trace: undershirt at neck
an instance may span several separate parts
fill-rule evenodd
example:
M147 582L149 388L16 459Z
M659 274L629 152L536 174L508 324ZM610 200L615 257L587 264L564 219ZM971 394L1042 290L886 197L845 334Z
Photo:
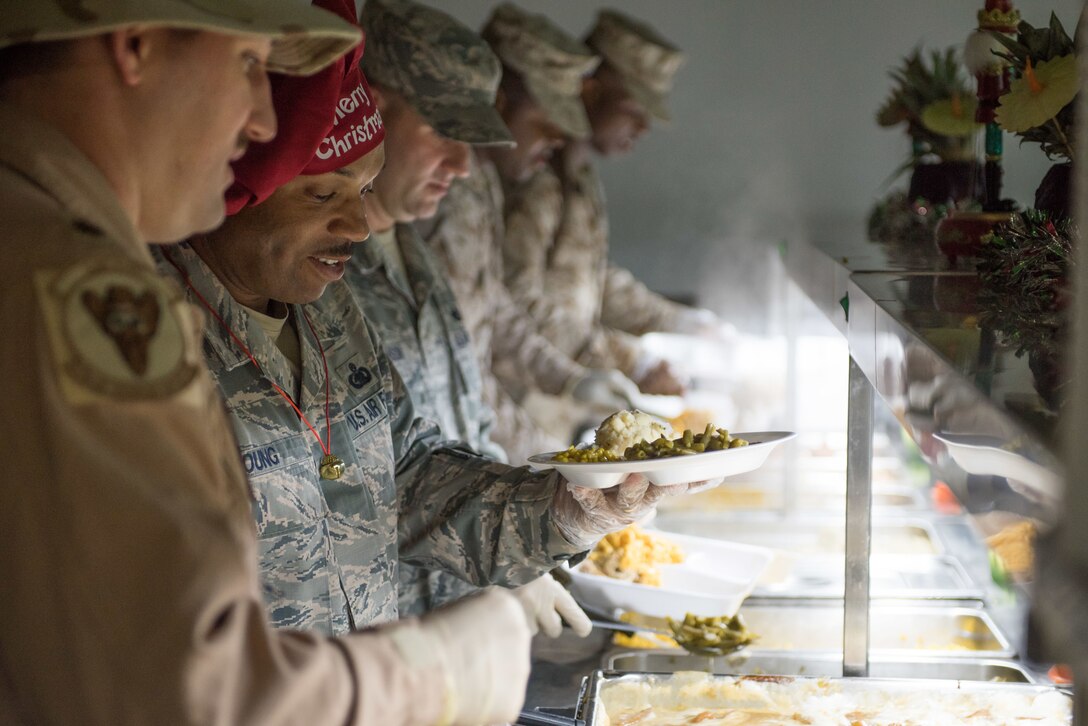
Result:
M276 317L245 307L246 311L275 344L280 351L286 358L296 379L300 377L301 367L301 351L297 332L294 323L288 324L291 317L288 313L281 317Z

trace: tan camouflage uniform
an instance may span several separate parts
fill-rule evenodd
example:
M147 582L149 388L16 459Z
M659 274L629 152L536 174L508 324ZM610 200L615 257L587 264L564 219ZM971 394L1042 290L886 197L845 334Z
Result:
M541 331L562 350L587 366L616 368L633 376L639 355L635 336L651 331L671 329L684 308L648 290L627 271L608 263L608 225L605 195L597 170L583 148L571 143L548 167L523 184L510 185L506 193L504 258L505 280L514 297L539 321ZM587 43L621 74L628 91L658 118L666 117L663 99L682 60L681 54L645 26L613 11L603 11Z
M417 225L427 237L428 244L441 261L463 316L463 321L473 342L483 378L484 401L495 413L497 423L491 434L516 462L557 445L514 400L509 390L523 391L536 388L554 395L560 394L571 381L585 374L584 367L571 360L536 331L536 322L512 299L502 279L501 243L503 232L501 183L492 163L474 157L470 176L455 183L434 218ZM504 365L501 373L495 368Z
M252 513L238 451L221 399L200 357L202 313L185 302L177 287L161 278L110 182L82 150L40 117L0 101L0 273L3 279L0 319L9 341L0 355L0 375L11 384L0 423L7 486L0 488L0 581L5 582L0 630L0 723L109 725L194 723L355 725L435 723L445 707L441 671L408 665L388 636L361 634L335 642L315 634L271 630L261 601ZM319 67L358 42L358 31L301 3L267 1L255 6L217 0L214 11L176 2L95 2L94 13L78 3L38 1L6 4L0 18L0 46L40 39L89 36L132 24L174 23L183 15L189 28L268 34L268 15L293 26L284 55L274 55L270 67L295 71ZM312 37L318 15L327 32L324 39ZM82 107L81 119L99 112Z
M496 437L513 461L523 461L530 455L555 448L562 443L547 435L518 403L532 389L559 396L588 372L537 332L535 320L513 300L503 281L502 242L504 235L502 184L495 166L474 153L470 175L454 184L435 217L417 224L442 261L476 347L483 373L485 400L497 415ZM583 133L588 127L578 94L582 75L598 62L589 50L541 16L528 14L505 2L496 9L481 33L503 63L515 65L529 88L543 96L539 102L562 128Z
M440 445L438 427L416 414L402 384L359 313L358 303L343 283L331 284L317 304L289 306L301 348L301 382L275 343L227 291L192 249L182 244L167 254L262 366L259 372L223 326L214 321L205 331L205 358L228 404L254 500L263 590L273 624L338 634L396 619L398 561L448 571L477 585L526 583L576 551L552 530L546 518L557 481L555 475L533 475L501 465L487 466L487 459ZM300 408L324 439L326 428L325 368L317 340L323 349L329 375L329 449L347 465L341 479L321 480L317 467L324 454L314 435L270 383L270 378L288 392L301 390ZM163 260L159 269L186 283L172 263Z

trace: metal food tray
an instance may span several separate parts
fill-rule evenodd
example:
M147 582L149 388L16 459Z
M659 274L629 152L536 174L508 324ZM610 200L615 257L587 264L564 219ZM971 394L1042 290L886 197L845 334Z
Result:
M768 675L835 677L842 676L842 651L790 653L746 650L733 655L710 658L692 655L675 650L644 650L616 650L605 655L602 665L606 670L625 673L634 672L670 673L680 671L701 671L723 675ZM873 678L916 678L1013 683L1036 683L1039 679L1018 663L994 658L954 658L919 656L898 657L874 654L870 659L869 676Z
M875 599L956 600L982 600L984 594L982 588L975 584L960 562L953 556L891 555L873 555L870 562L870 597ZM773 600L843 599L845 586L845 566L843 557L817 556L800 556L793 559L787 572L776 582L762 582L753 589L751 597Z
M953 607L904 601L879 601L870 608L870 652L878 655L1011 658L1017 656L1014 646L982 607ZM748 600L739 613L756 640L745 652L780 652L841 651L843 640L843 605L821 600L773 602ZM668 628L664 620L635 613L627 616L629 624L655 629Z
M842 555L845 550L845 520L840 516L798 514L785 517L775 514L761 515L749 512L745 517L726 518L719 512L674 510L658 512L652 526L666 536L671 532L763 546L798 554ZM873 552L879 555L946 555L945 545L931 520L916 516L878 516L872 522Z
M985 610L977 607L948 607L928 605L886 604L882 602L873 605L870 611L870 652L874 654L968 657L974 655L1002 658L1015 657L1016 650ZM841 650L843 642L843 609L841 604L833 605L822 602L805 604L760 605L748 604L741 608L741 614L751 632L759 637L749 651L816 651Z
M1036 696L1051 693L1059 694L1070 699L1070 713L1072 713L1072 700L1067 692L1048 686L1014 683L988 683L959 680L881 678L822 678L808 677L724 676L710 675L710 679L737 679L756 684L770 681L776 683L802 681L818 681L839 685L844 693L866 693L879 692L891 694L914 693L921 697L934 692L984 694L1018 693ZM618 673L598 669L583 681L577 707L577 717L585 720L587 726L598 726L608 723L602 700L602 690L611 684L623 682L639 683L643 682L652 683L664 681L671 678L672 674L662 673ZM721 708L727 708L729 704L722 704Z

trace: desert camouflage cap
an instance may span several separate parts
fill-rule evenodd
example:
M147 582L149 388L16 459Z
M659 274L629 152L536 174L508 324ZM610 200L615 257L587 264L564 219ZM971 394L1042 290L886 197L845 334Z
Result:
M566 33L546 17L529 13L508 2L497 7L481 33L502 61L521 76L529 93L559 128L575 138L584 138L589 135L589 120L582 102L582 79L596 68L600 60L588 47Z
M499 60L478 34L445 13L410 0L366 0L360 19L368 40L363 62L364 73L371 82L401 94L434 129L445 137L475 145L513 145L513 139L494 105L501 72Z
M269 70L295 75L309 75L323 68L359 43L362 37L358 29L331 13L299 0L92 0L0 0L0 48L23 43L72 39L105 33L136 24L190 29L241 35L255 35L273 38L273 45L268 64Z
M587 38L587 44L602 56L605 61L619 72L628 91L652 116L662 121L669 121L671 117L665 105L676 72L685 60L683 54L646 24L612 10L604 10L599 13L597 22Z

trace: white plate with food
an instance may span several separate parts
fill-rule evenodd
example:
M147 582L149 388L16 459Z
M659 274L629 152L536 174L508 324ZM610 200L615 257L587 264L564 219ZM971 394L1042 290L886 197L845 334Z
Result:
M529 462L542 467L555 467L570 483L589 488L605 489L617 485L633 472L643 474L656 486L710 480L749 472L760 468L776 446L795 437L794 432L742 432L732 436L747 441L747 445L713 451L658 458L596 462L562 461L555 458L569 452L550 452L529 457Z
M599 611L610 612L617 608L650 616L681 619L688 613L702 617L732 616L736 613L774 557L772 550L762 547L662 532L632 527L605 537L587 559L570 570L572 592L578 601Z

